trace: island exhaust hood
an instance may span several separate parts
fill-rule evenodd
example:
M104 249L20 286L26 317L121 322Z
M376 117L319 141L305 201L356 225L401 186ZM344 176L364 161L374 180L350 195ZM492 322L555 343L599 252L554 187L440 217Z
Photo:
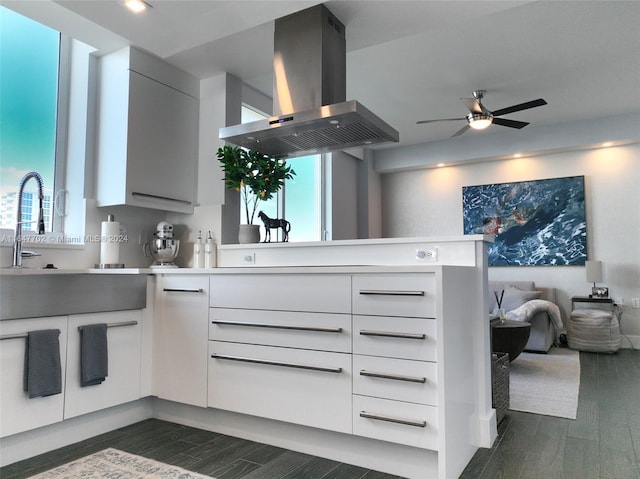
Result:
M275 20L274 51L273 116L266 119L219 129L219 138L229 143L256 150L276 158L293 157L364 146L385 142L399 142L398 132L366 108L356 101L346 101L346 46L344 25L322 4Z

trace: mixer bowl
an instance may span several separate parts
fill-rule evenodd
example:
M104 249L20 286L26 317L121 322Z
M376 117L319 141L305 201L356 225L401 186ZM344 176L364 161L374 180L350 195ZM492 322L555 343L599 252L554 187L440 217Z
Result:
M173 239L155 239L150 243L149 248L151 255L155 261L155 265L162 266L174 266L173 262L177 257L179 250L179 240Z

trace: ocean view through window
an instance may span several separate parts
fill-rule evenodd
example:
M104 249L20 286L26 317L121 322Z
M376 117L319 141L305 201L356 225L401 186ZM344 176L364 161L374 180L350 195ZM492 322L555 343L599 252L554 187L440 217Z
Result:
M55 177L59 64L60 58L60 33L0 5L0 73L2 77L0 84L0 190L0 228L14 229L16 223L18 187L22 176L31 171L39 172L44 181L45 228L48 232L52 231L54 181ZM23 199L22 219L24 231L33 231L36 225L28 222L37 220L37 190L35 181L29 181Z

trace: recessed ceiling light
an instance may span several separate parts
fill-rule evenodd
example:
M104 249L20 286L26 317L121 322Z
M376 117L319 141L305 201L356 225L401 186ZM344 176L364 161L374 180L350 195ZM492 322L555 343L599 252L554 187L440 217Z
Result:
M445 163L439 163L435 166L439 167L443 167L446 166Z
M130 10L135 13L140 13L144 11L149 7L151 7L152 6L142 0L124 0L124 5Z
M522 154L521 153L517 153L513 155L514 158L518 158L522 157Z
M613 145L613 143L611 142L604 142L602 145L602 147L609 147Z

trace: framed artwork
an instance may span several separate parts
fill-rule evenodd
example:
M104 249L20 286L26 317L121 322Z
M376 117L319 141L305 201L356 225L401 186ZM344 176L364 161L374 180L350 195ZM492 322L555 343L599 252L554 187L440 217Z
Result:
M463 220L464 234L480 234L495 235L495 242L488 247L488 266L584 265L587 257L585 208L584 176L549 179L463 187Z

